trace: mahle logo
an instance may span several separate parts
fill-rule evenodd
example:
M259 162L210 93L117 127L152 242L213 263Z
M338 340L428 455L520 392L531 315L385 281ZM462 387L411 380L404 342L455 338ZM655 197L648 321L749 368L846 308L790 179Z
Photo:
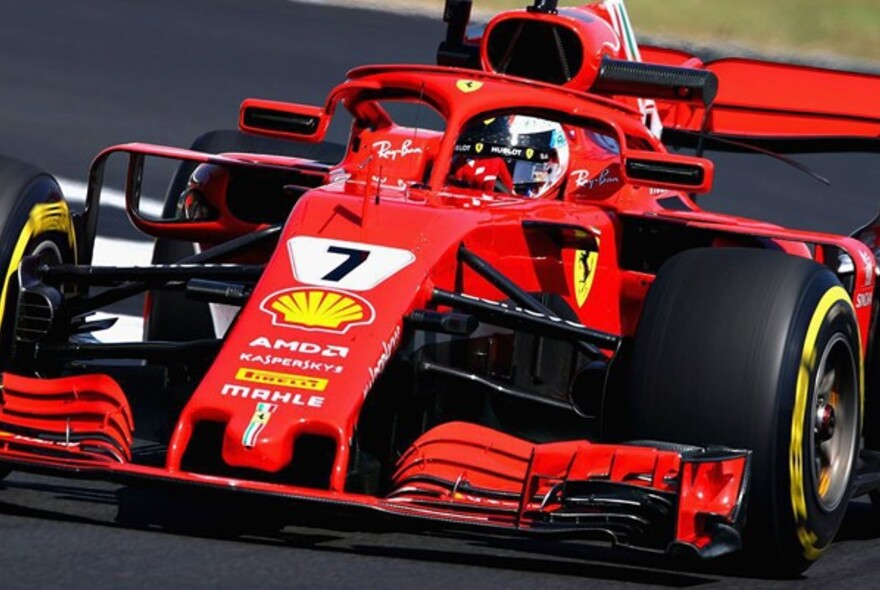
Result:
M351 327L357 325L366 325L372 323L375 315L372 305L358 295L335 290L307 288L293 288L274 293L261 302L261 309L272 317L272 324L279 326L292 327L307 330L344 333Z

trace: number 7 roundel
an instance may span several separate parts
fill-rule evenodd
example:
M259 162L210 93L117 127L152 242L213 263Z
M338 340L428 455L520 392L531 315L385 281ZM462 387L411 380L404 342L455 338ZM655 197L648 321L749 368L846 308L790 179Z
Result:
M338 288L353 291L366 291L372 289L416 260L414 254L407 250L378 245L307 236L295 236L288 241L288 248L293 274L297 281L304 284Z

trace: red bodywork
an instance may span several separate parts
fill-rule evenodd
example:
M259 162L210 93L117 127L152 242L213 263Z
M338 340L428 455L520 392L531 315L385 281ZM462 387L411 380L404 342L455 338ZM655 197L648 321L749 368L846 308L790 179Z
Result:
M401 515L509 529L576 533L592 520L613 519L615 497L642 503L648 495L665 499L674 525L664 542L709 551L720 526L739 527L748 465L748 450L700 454L653 444L592 444L583 440L534 443L474 423L447 422L423 432L398 460L387 494L373 495L351 492L347 484L354 440L370 393L406 339L405 319L420 309L449 310L432 302L436 290L461 293L484 302L503 302L506 293L457 259L461 247L486 260L525 291L556 294L577 317L568 323L623 337L632 336L654 273L627 267L621 261L625 227L631 220L648 220L712 235L711 246L748 245L753 238L765 238L786 252L824 262L825 246L843 250L854 262L852 289L863 342L867 342L874 277L873 253L857 239L787 229L764 223L701 211L683 190L626 179L623 163L647 152L674 164L688 159L670 154L646 126L635 99L587 94L603 56L627 57L601 6L531 17L562 22L596 49L566 88L487 72L420 66L361 67L331 93L323 108L290 106L289 111L316 120L310 141L320 140L334 111L343 103L355 119L346 156L336 167L322 168L296 158L249 154L214 155L141 144L115 146L97 158L96 167L114 152L174 158L223 167L295 169L321 184L298 198L260 280L224 338L222 348L179 415L162 468L131 461L134 421L124 392L105 374L42 380L6 374L0 417L0 459L19 468L71 469L97 476L155 478L372 508ZM880 121L867 107L880 88L877 78L730 59L708 65L675 51L643 47L644 60L715 71L721 88L707 123L704 106L690 101L656 100L664 126L687 130L709 129L738 135L798 135L809 120L812 134L878 136ZM520 109L563 121L571 150L565 179L538 200L451 186L448 179L459 129L476 118ZM214 203L220 214L216 220L171 224L138 216L136 200L129 195L129 211L137 228L158 237L186 238L208 246L262 229L266 225L233 218L220 195ZM332 461L324 487L272 482L272 478L297 462L297 443L303 436L332 441ZM201 473L186 466L193 435L205 422L222 426L221 460L230 468L266 474L258 479ZM396 126L381 105L382 100L416 101L445 119L446 132ZM336 280L316 260L333 246L361 252L367 272ZM599 149L588 133L597 129L618 143L619 154ZM853 99L831 114L823 93L834 87L837 106L842 95ZM685 204L684 211L666 209L661 200L673 197ZM592 268L580 267L586 252L597 252ZM274 102L250 101L248 107L273 108ZM705 186L711 185L711 162L705 161ZM499 25L515 11L489 24L487 32ZM484 46L483 67L491 67Z

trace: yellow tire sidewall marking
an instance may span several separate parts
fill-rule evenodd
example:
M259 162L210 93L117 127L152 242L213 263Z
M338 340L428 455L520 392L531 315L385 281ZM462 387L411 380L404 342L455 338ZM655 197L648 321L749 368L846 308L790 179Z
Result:
M810 561L817 559L826 548L817 546L819 538L808 526L808 515L804 477L804 464L803 449L805 416L808 410L807 406L810 400L811 376L817 362L816 342L822 326L832 307L841 301L846 304L854 314L850 297L842 287L834 286L824 294L815 309L807 330L796 382L795 397L791 423L791 433L789 461L791 501L797 536L803 550L803 556ZM863 406L864 372L861 351L861 342L859 337L858 361L859 365L859 385L860 407Z
M32 239L47 232L56 231L66 235L72 252L76 257L75 234L67 202L63 201L35 204L30 212L28 218L16 243L5 275L0 298L0 328L2 328L2 322L8 294L10 281L13 275L17 270L25 253L27 246Z

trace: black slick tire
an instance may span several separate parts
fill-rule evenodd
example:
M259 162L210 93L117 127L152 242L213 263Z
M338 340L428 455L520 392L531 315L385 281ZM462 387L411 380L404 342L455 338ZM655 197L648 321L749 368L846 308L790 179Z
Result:
M35 166L0 155L0 282L0 363L0 370L15 370L13 363L13 325L18 290L15 272L23 257L37 255L45 259L47 263L73 263L76 259L75 234L69 210L56 179ZM0 478L5 477L10 471L0 468Z
M803 572L829 546L841 523L849 499L858 451L862 400L860 339L851 300L832 271L811 261L769 250L727 248L690 250L671 258L661 269L648 294L634 339L627 405L627 420L631 437L698 445L721 445L753 451L745 541L748 558L763 573L786 576ZM828 405L835 404L837 432L816 421Z

